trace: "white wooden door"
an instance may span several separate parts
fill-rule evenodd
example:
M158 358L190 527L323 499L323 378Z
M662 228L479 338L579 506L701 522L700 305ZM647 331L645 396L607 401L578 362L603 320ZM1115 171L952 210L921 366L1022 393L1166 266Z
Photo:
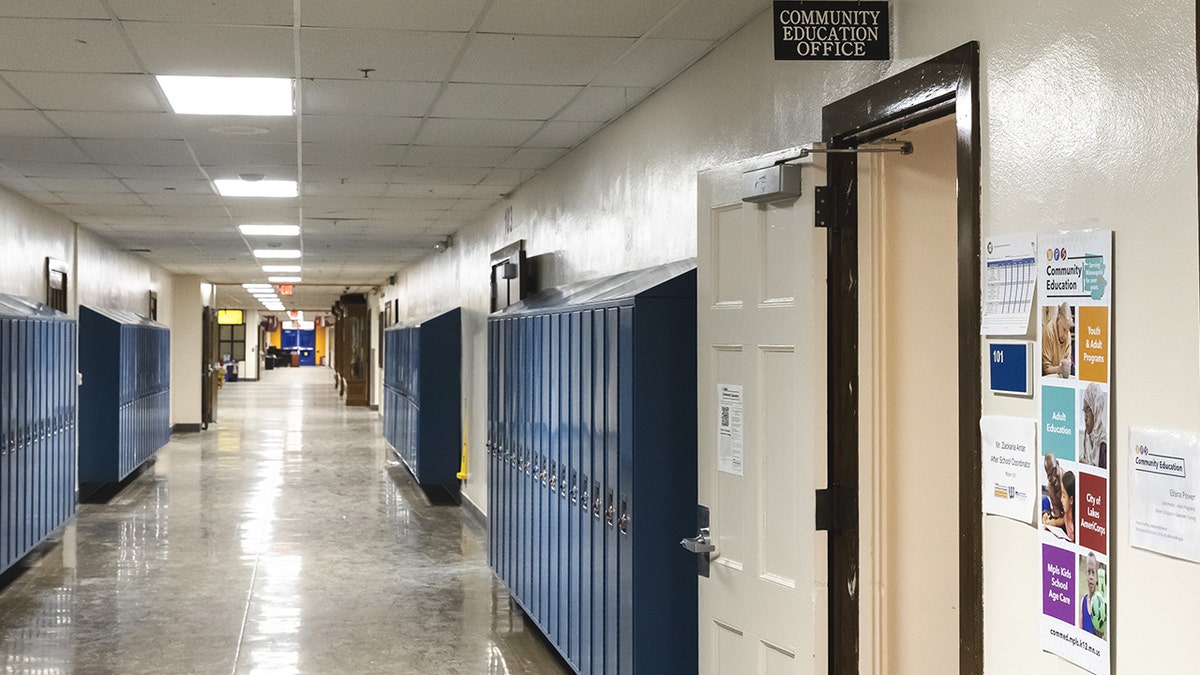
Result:
M710 508L712 540L716 547L708 578L699 578L700 673L730 675L825 672L827 598L824 535L814 532L814 492L825 473L825 233L813 226L813 184L824 184L823 169L808 162L802 168L803 196L791 202L761 205L742 203L742 171L771 165L784 152L701 173L698 186L699 502ZM743 426L738 434L736 409L727 442L741 447L740 473L718 469L719 424L718 391L722 386L740 391Z
M860 378L861 468L860 529L871 540L862 542L863 581L871 587L862 604L871 635L864 645L861 672L892 673L958 673L959 616L958 383L959 376L957 266L956 133L953 115L908 130L897 136L914 143L914 154L864 156L859 159Z

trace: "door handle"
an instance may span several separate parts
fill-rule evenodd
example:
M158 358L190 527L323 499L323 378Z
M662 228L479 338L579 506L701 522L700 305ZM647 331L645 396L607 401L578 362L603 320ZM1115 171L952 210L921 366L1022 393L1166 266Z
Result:
M700 533L695 538L685 538L680 541L680 545L685 549L692 553L701 554L710 554L716 551L716 547L711 543L709 528L705 527L700 529Z

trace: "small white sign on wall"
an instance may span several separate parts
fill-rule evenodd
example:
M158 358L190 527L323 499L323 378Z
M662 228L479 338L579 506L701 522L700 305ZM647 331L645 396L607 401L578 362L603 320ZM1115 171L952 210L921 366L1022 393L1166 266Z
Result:
M1028 524L1032 524L1037 486L1037 455L1035 446L1038 421L1032 418L997 416L983 416L980 421L982 440L982 476L983 510L985 514L1004 516Z
M742 385L718 384L717 417L717 429L718 471L743 477L744 441L744 410L743 389Z
M1131 427L1129 446L1132 452L1128 464L1130 492L1129 526L1130 542L1133 546L1200 563L1200 448L1200 436L1193 433L1182 433Z

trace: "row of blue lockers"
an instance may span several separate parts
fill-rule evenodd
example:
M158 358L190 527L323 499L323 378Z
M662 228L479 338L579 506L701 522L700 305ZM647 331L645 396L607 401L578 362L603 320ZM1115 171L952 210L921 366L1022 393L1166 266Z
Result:
M384 369L383 431L385 437L420 485L426 488L438 487L457 494L461 452L461 310L457 308L438 315L387 329L384 335L385 364Z
M694 268L690 261L544 292L490 317L488 331L489 564L514 597L571 666L579 673L685 673L694 671L697 642L696 559L679 546L680 539L696 534L696 341Z
M0 572L8 569L70 518L76 509L79 484L118 482L169 440L169 332L163 327L139 317L81 307L79 322L46 306L13 296L0 295L0 487ZM77 372L84 376L80 386Z
M81 306L79 319L81 339L79 354L83 380L79 393L79 481L85 484L119 483L156 453L170 439L170 332L165 326L130 312Z
M0 295L0 436L3 440L3 451L0 455L0 572L9 568L73 515L76 504L76 361L77 327L74 320L47 307L12 296Z

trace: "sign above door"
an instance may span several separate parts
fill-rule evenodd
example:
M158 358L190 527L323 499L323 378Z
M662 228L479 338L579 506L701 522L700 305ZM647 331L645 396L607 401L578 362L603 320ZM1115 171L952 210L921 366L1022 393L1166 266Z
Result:
M832 1L778 0L773 3L775 60L829 60L833 61L854 60L890 60L889 1L864 2Z

